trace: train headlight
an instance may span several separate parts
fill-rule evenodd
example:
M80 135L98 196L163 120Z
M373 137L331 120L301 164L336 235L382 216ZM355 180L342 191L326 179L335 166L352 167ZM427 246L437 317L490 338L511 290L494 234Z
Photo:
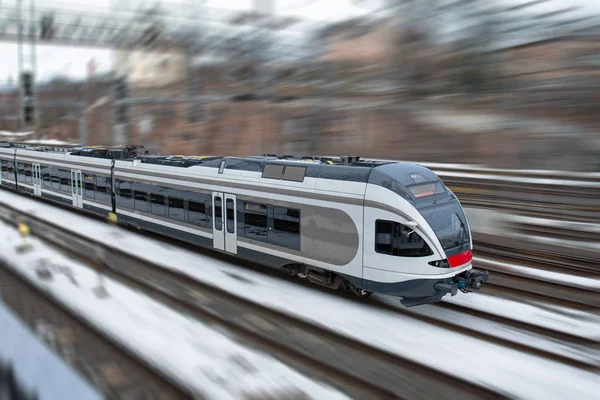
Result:
M450 265L447 259L442 260L434 261L429 262L429 265L440 268L450 268Z

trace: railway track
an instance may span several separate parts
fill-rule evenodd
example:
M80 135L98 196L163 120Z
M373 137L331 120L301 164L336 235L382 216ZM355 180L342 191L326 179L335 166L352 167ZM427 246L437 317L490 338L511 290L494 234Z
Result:
M4 264L0 262L0 300L29 327L45 343L86 379L104 398L135 399L184 399L191 398L189 394L142 362L136 357L105 336L83 318L70 312L66 308L32 286Z
M463 206L482 208L501 211L507 211L518 214L542 218L556 219L560 219L577 222L594 223L600 220L600 209L595 206L589 206L591 207L577 210L575 206L562 204L552 204L548 205L535 201L524 201L520 199L515 199L507 196L492 198L484 194L472 193L473 192L479 190L475 188L469 189L471 193L465 194L464 189L453 187L449 188L454 191Z
M323 381L356 398L376 399L397 398L423 398L423 388L436 397L485 398L505 398L502 394L488 388L418 363L406 358L380 350L340 335L326 328L293 317L192 279L182 274L164 269L134 255L109 248L95 240L57 226L34 215L24 213L2 204L0 215L5 221L13 223L20 217L26 218L33 234L89 264L103 269L107 276L145 293L195 318L221 327L242 341L271 354L298 370Z

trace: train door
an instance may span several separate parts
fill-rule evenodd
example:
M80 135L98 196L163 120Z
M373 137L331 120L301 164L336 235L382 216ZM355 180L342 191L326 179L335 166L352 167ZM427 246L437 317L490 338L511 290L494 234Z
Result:
M223 193L217 192L212 192L213 214L213 248L220 250L225 250L225 236L224 229L223 206Z
M72 200L72 204L74 207L83 208L82 191L83 183L81 170L71 169L71 184Z
M42 179L41 172L40 164L34 163L31 168L32 168L32 174L33 192L35 196L41 196Z
M231 194L225 194L225 250L230 253L237 254L237 224L236 201L236 196Z

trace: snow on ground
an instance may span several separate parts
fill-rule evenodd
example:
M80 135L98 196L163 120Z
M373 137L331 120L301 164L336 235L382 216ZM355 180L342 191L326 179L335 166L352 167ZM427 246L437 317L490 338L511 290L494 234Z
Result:
M511 222L523 223L554 228L558 227L578 231L576 230L600 234L600 226L594 223L571 221L565 221L554 219L543 218L518 215L505 215L504 219Z
M416 314L434 318L438 320L472 329L489 335L516 343L521 344L579 361L592 365L600 365L600 350L573 343L563 343L553 338L547 338L534 335L529 331L520 329L455 310L441 308L434 305L426 305L406 309L394 298L386 296L374 295L371 299ZM497 302L497 307L503 307L505 303L502 299L490 297ZM590 315L582 315L581 311L579 317L585 317ZM564 311L557 308L557 312ZM473 297L479 297L479 293Z
M242 346L214 328L180 314L162 304L110 279L105 278L105 285L111 297L105 298L97 297L94 290L98 285L97 275L93 270L69 259L35 238L31 242L33 249L29 254L17 254L16 247L20 242L19 233L1 221L0 226L0 245L1 257L15 270L77 314L84 317L145 360L165 370L171 377L205 398L216 399L240 399L245 394L269 394L283 396L287 393L305 393L317 399L346 399L346 396L293 370L271 356ZM63 272L55 272L51 281L42 281L36 274L36 267L43 258L49 260Z
M600 242L596 243L576 241L572 240L552 238L551 237L535 236L524 234L507 232L503 235L522 240L525 242L533 242L549 246L554 246L566 248L577 249L587 251L600 252Z
M477 208L463 207L468 220L468 224L471 231L483 233L491 235L498 235L503 233L502 226L504 214L496 211Z
M599 182L568 179L534 178L526 177L491 175L485 175L484 179L488 181L506 182L515 183L530 184L545 185L562 186L564 185L578 187L595 188L600 187L600 183ZM452 178L481 179L482 175L477 173L463 172L439 171L436 173L442 180L445 178Z
M465 207L465 213L468 219L469 225L472 231L491 235L500 235L529 242L533 242L550 246L557 246L590 251L600 251L600 243L584 242L572 240L552 238L539 235L532 235L513 232L512 229L508 223L514 222L537 223L537 220L544 221L544 224L550 226L562 226L573 229L580 229L590 232L596 232L599 228L593 224L562 221L541 218L525 217L481 208Z
M486 264L484 266L492 266L501 271L511 274L528 277L543 281L551 282L559 284L591 290L600 291L600 279L596 279L583 277L567 274L544 270L537 268L533 268L506 262L501 262L484 257L474 257L473 262L476 265Z
M548 311L547 307L540 307L506 299L502 299L487 295L483 291L474 296L469 295L465 296L444 297L443 301L464 307L523 322L584 338L600 341L600 316L588 313L584 315L568 314Z
M54 146L67 145L77 145L77 143L74 143L66 141L55 139L50 139L40 140L33 139L29 140L26 140L22 142L25 143L29 143L35 145L45 145L49 146L54 145Z
M576 399L587 398L600 391L600 376L539 357L503 347L465 335L437 327L400 314L346 301L342 298L309 289L236 266L227 262L172 246L95 221L4 191L0 191L0 201L23 210L36 210L38 216L98 239L109 246L138 255L149 261L246 298L257 303L321 325L346 336L373 346L457 376L466 378L485 386L505 393L511 397L527 399ZM590 338L600 338L600 321L598 316L572 316L570 321L562 314L542 313L542 308L496 299L492 302L487 296L458 295L450 301L460 301L467 306L479 306L489 312L536 323L540 322L554 330L568 329ZM116 231L120 237L115 240Z
M0 130L0 136L5 137L24 137L32 135L35 132L16 132Z

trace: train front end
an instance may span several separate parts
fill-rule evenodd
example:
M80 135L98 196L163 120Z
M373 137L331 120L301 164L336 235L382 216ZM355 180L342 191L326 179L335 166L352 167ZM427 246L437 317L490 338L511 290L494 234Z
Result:
M426 168L411 163L390 163L373 168L366 193L365 222L365 244L369 242L368 225L371 219L375 227L373 252L365 245L364 277L366 284L376 279L378 292L400 297L405 306L436 302L446 295L454 296L460 291L466 293L479 290L488 279L488 273L472 269L473 249L471 233L465 213L459 201L435 173Z

